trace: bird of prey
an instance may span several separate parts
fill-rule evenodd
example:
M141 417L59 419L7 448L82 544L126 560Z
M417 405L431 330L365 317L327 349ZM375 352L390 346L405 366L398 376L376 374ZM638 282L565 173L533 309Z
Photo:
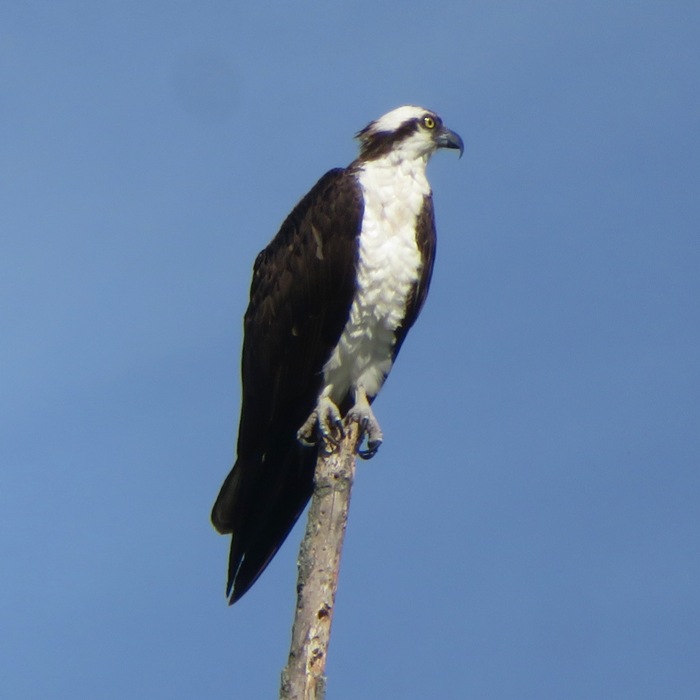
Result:
M293 209L270 244L257 257L254 266L249 305L245 314L242 359L242 398L236 462L223 484L212 511L212 523L221 534L232 534L226 593L231 605L250 589L280 547L312 495L315 463L321 444L335 441L343 420L358 420L364 438L358 455L371 458L382 442L382 432L371 407L426 299L433 267L436 239L431 189L425 174L429 157L440 148L464 150L462 138L446 126L435 112L416 106L402 106L375 120L358 133L359 155L348 167L329 170Z

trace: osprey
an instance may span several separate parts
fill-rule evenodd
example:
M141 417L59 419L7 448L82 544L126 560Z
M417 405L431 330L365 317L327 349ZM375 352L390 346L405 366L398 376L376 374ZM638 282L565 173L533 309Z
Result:
M429 158L438 148L464 149L461 137L446 127L436 113L416 106L403 106L370 123L358 133L360 156L347 167L334 169L325 174L287 217L273 241L256 257L248 307L245 315L242 360L242 402L235 465L224 482L212 511L212 523L221 534L232 534L226 593L231 605L253 585L281 545L311 497L318 449L325 442L335 443L344 419L359 421L364 444L357 454L366 459L372 457L382 442L382 432L370 406L386 379L406 335L422 308L431 278L436 241L431 189L425 172Z

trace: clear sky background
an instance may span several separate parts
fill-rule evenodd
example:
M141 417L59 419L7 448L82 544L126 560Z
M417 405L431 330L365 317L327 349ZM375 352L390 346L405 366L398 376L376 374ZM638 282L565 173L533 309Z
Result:
M255 587L231 610L224 596L228 541L209 524L209 510L233 458L238 416L241 331L253 260L297 201L325 171L355 158L354 132L401 103L416 103L436 110L466 141L464 159L439 152L430 164L440 242L431 295L375 408L386 438L377 457L357 470L328 667L328 699L697 699L700 688L700 7L695 1L479 2L183 2L2 2L0 17L0 697L9 699L84 698L274 698L286 658L294 603L299 527Z

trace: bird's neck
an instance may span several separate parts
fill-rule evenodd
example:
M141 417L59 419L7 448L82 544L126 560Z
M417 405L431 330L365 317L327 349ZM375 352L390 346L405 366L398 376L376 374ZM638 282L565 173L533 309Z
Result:
M426 168L429 156L427 154L415 157L407 157L398 149L392 151L386 155L360 164L359 168L361 175L360 179L365 187L369 187L383 199L385 194L387 198L401 197L404 193L410 197L430 195L431 189L426 174Z

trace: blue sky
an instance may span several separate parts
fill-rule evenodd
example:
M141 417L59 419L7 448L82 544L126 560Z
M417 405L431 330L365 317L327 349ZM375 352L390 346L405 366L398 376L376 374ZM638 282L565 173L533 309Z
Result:
M354 159L354 132L400 103L418 103L436 110L466 141L464 159L440 152L429 165L437 215L439 248L431 295L375 408L386 440L374 461L360 464L352 504L328 667L328 698L477 698L484 699L697 698L700 694L700 142L700 6L693 2L432 2L124 2L4 2L0 11L0 382L0 695L4 698L275 698L289 643L299 528L249 594L230 610L224 596L227 541L208 524L210 506L232 461L238 415L241 326L253 260L291 208L325 170Z

